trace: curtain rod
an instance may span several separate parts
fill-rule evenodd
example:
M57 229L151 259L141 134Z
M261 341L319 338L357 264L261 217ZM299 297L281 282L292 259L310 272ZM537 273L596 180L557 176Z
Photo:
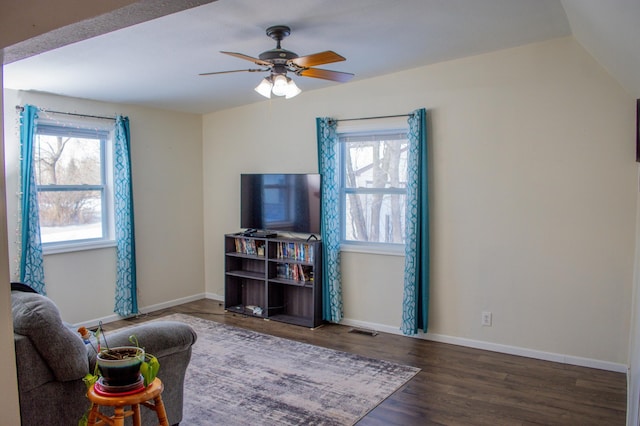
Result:
M413 112L408 114L388 115L384 116L366 117L353 118L339 119L335 119L329 120L333 122L350 121L358 121L362 120L379 119L392 118L405 117L409 117L413 115Z
M64 112L59 111L49 110L38 108L38 110L43 112L50 113L66 115L83 117L110 120L116 121L114 117L110 117L93 115L82 114L78 113ZM15 109L21 112L24 110L24 107L17 105Z

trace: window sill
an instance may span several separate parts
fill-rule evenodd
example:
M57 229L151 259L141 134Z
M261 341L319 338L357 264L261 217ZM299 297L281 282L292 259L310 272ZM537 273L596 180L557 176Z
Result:
M365 244L356 244L342 243L340 246L340 252L348 252L368 254L384 255L391 256L405 256L404 246L400 245L392 247L386 246L377 246Z
M73 252L107 248L116 247L116 240L106 240L104 241L97 241L77 243L58 244L54 246L43 246L43 255L49 255Z

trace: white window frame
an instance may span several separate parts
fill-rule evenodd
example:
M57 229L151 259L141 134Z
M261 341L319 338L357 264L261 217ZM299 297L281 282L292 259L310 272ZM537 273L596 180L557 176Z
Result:
M36 137L41 134L57 136L76 136L80 138L91 138L100 140L101 158L101 177L102 183L98 185L40 185L36 184L37 192L48 191L94 190L102 192L102 237L96 238L61 241L42 243L42 247L44 255L111 247L115 247L114 211L113 178L113 132L112 128L90 126L80 120L69 122L55 122L48 120L38 121L36 129Z
M375 136L393 134L408 134L408 126L405 119L403 122L398 120L392 121L390 120L385 123L369 123L352 126L339 125L338 129L339 147L339 159L340 201L340 239L341 241L340 250L346 252L352 252L403 256L405 251L405 244L378 242L370 242L347 240L346 237L347 216L346 207L346 197L350 194L381 192L391 194L403 193L406 197L406 188L400 190L395 188L379 189L366 189L360 190L353 188L346 188L345 171L346 147L344 141L350 136Z

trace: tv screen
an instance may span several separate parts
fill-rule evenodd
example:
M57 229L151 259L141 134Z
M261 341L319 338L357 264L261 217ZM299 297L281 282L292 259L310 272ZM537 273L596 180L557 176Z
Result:
M241 174L241 227L251 229L270 231L284 231L300 233L320 234L320 187L321 179L319 174Z

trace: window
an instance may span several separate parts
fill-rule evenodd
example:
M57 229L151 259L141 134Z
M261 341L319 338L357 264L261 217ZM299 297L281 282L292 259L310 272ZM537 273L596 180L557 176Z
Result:
M408 142L406 130L397 130L392 132L360 133L339 133L340 148L342 235L342 241L346 243L378 245L404 245Z
M34 165L38 199L41 238L44 248L104 242L113 240L112 223L112 199L111 133L106 130L87 129L39 122L34 143Z

